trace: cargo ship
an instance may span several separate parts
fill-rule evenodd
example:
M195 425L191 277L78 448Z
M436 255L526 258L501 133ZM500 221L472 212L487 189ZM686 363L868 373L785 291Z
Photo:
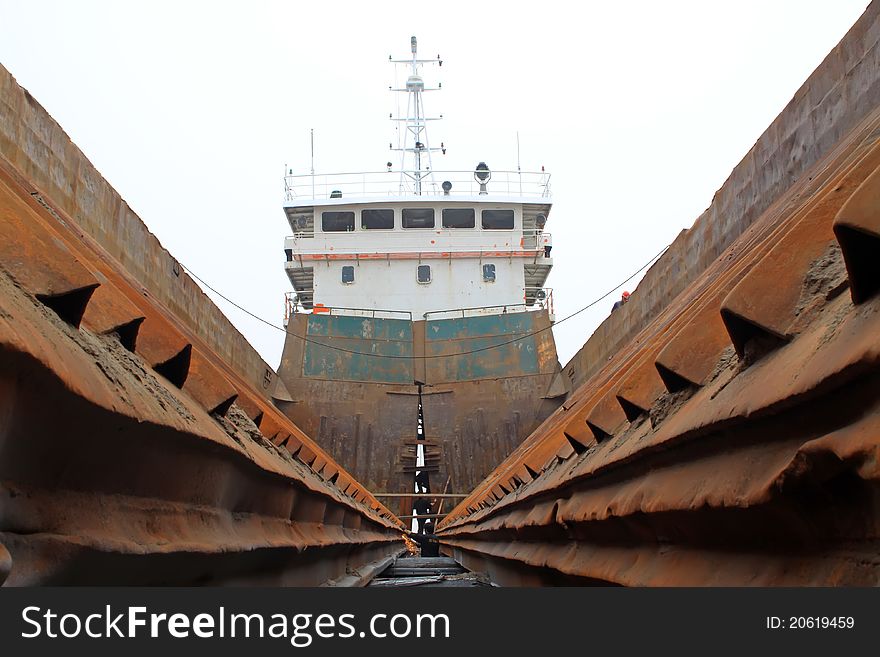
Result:
M419 59L416 37L411 37L411 57L390 62L405 69L405 85L392 90L405 96L405 115L390 118L397 125L398 143L388 145L398 159L383 171L296 175L286 170L284 212L293 234L284 241L285 269L293 288L285 303L286 340L278 373L290 397L275 400L283 412L401 517L412 516L413 493L434 493L431 517L442 517L440 500L465 496L559 406L567 391L562 379L553 336L553 294L546 284L552 265L552 238L546 227L552 204L549 172L492 169L482 160L467 172L434 169L433 160L446 154L446 145L431 146L427 126L442 117L427 116L424 95L441 87L426 87L423 69L442 65L442 59Z
M479 165L457 176L428 170L431 153L420 103L402 116L401 128L414 131L396 169L372 176L288 178L285 210L293 225L286 265L293 281L282 381L200 286L211 287L170 253L39 102L0 64L0 585L347 586L429 584L687 586L876 586L879 582L880 458L880 2L873 2L757 140L691 227L681 232L644 276L627 304L610 314L558 374L553 351L551 295L547 294L549 175L508 174ZM405 516L423 501L418 519L437 516L438 558L400 559ZM407 99L427 93L413 61L407 61ZM502 461L499 457L556 404L558 408ZM492 632L491 614L470 614ZM461 567L488 579L459 580ZM641 189L634 171L623 171L633 190ZM509 617L498 636L517 634ZM494 468L470 490L485 467Z

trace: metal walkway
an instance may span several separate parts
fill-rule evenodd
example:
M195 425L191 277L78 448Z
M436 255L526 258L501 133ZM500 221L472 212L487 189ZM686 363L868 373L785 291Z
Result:
M485 574L468 571L452 558L446 557L405 557L396 559L394 563L372 580L368 586L373 587L408 587L419 586L442 587L467 587L490 586L489 579Z

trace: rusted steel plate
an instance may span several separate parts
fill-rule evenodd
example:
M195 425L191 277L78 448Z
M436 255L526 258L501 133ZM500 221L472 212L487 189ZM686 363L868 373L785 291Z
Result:
M720 298L715 303L707 304L687 323L659 353L655 362L655 367L661 377L668 392L677 392L690 385L697 386L702 385L709 377L725 349L731 346L730 336L720 314Z
M872 580L876 566L870 558L862 562L853 561L851 570L841 571L838 562L830 559L821 560L800 553L784 554L739 552L731 553L676 546L658 550L641 544L623 545L571 543L540 543L524 546L506 541L497 542L455 539L451 538L440 544L447 549L452 548L456 556L470 567L478 567L458 550L482 557L481 568L491 574L492 579L510 586L542 586L574 582L591 585L660 586L741 586L745 583L754 586L795 586L814 585L859 586ZM496 574L498 565L510 570L518 566L529 566L529 570L520 570L515 577ZM555 578L547 580L547 572L556 574Z
M321 372L300 340L288 336L279 372L288 392L299 403L283 404L279 407L323 449L369 489L399 491L411 484L414 459L404 460L405 442L411 442L418 410L418 386L412 377L404 383L400 368L391 363L333 360L331 371ZM505 377L495 378L490 370L476 368L469 358L460 359L445 369L426 365L422 396L425 426L436 433L437 453L428 456L432 484L449 482L449 491L467 493L521 443L522 439L558 406L559 400L543 399L559 367L551 340L543 339L516 357L517 368L507 368ZM362 346L358 351L370 351L373 345L384 354L393 342L398 353L425 353L426 322L395 320L344 322L335 316L316 323L313 317L293 317L290 332L300 335L307 331L317 339L343 339ZM550 327L546 313L529 313L525 319L520 312L502 322L472 322L459 326L430 321L434 353L458 344L457 351L464 351L469 342L500 339L498 333ZM365 369L382 369L380 378L402 383L363 382ZM412 342L412 349L400 346Z
M711 280L700 279L662 314L637 337L637 347L623 349L581 387L526 441L529 445L500 466L440 524L438 530L447 549L509 571L513 579L552 572L563 581L643 585L782 584L863 585L880 583L880 562L873 547L880 536L880 521L873 501L880 492L880 349L880 295L846 296L847 270L830 228L836 212L840 226L860 214L856 200L847 212L847 195L865 190L864 213L870 227L835 231L845 249L880 262L880 243L871 232L880 193L860 182L873 171L880 146L870 139L846 144L850 154L835 152L835 167L813 193L778 204L711 269ZM738 336L733 337L745 358L738 358L724 329L722 314L734 315L784 339L756 355ZM603 440L580 450L560 444L561 430L583 416L602 432ZM540 454L544 469L517 487L509 485L513 469ZM627 422L613 412L612 400L625 390L642 399ZM662 392L660 374L665 366L668 376ZM660 364L656 378L648 368ZM646 410L651 422L638 421Z
M266 413L262 407L261 410L261 418L258 426L259 426L261 433L269 439L274 441L275 437L283 433L286 436L291 434L285 433L285 423L279 422L277 418L271 413Z
M309 445L303 444L297 453L296 458L304 464L310 467L317 457L317 455L313 449Z
M13 494L2 493L6 522L0 525L0 542L10 550L13 567L9 583L196 582L207 571L215 582L265 572L266 563L244 557L234 566L221 555L253 554L255 549L278 551L277 577L290 577L297 567L289 559L306 546L363 545L365 552L385 543L392 552L399 538L395 524L376 516L359 537L325 526L313 532L298 519L311 517L309 505L321 504L320 521L328 504L351 508L356 515L365 514L340 495L240 432L233 440L202 409L160 378L146 379L148 370L111 338L97 338L73 329L15 289L3 274L0 328L0 387L16 393L3 396L2 478ZM54 414L38 413L51 389ZM180 570L162 557L177 554ZM302 582L314 584L324 580L304 578L304 572L296 575ZM349 568L362 557L353 549ZM136 531L148 526L150 535ZM51 535L40 529L52 526Z
M249 417L258 424L262 422L262 418L264 413L265 405L257 396L250 392L248 388L242 386L237 388L238 396L236 402Z
M626 423L627 419L614 393L608 392L600 398L587 417L586 422L593 432L597 442L601 442L615 435L618 430Z
M854 376L880 363L880 350L874 337L880 329L880 321L873 313L855 314L841 321L837 318L849 301L837 298L825 310L835 320L830 326L820 321L803 334L798 342L746 370L730 369L705 389L698 392L647 436L629 441L625 433L619 441L604 443L568 471L569 480L599 474L606 468L631 459L644 449L705 433L710 426L728 424L733 417L743 420L772 408L785 408L787 399L807 399L835 386L846 385ZM551 476L538 478L532 486L532 495L545 488L545 479L549 480L548 486L556 485ZM792 378L791 371L796 371L799 375Z
M234 403L240 387L257 407L267 430L273 423L288 448L309 439L265 400L149 294L136 286L118 264L77 229L74 221L35 201L23 185L9 182L9 165L3 164L0 180L0 347L0 452L0 506L0 578L8 584L121 583L261 583L315 585L400 551L400 522L361 487L346 496L335 482L353 489L352 481L322 453L315 473L264 439L255 423ZM75 309L56 300L72 293L80 295Z
M576 451L573 445L574 439L569 439L562 443L555 456L563 461L574 455ZM505 494L510 492L510 488L509 485L505 487Z
M880 162L880 152L875 149L847 171L846 177L824 194L802 218L792 220L788 231L736 286L722 303L721 313L738 354L742 356L749 340L770 340L775 346L792 338L799 324L809 320L805 315L826 302L828 296L840 293L847 286L847 277L833 261L841 255L832 230L832 223L836 213L855 189Z
M12 559L11 555L6 547L0 544L0 585L1 587L10 574L12 567Z
M324 456L318 455L311 465L312 471L319 475L322 473L323 469L327 462L326 458Z
M327 462L324 466L321 473L322 478L327 481L334 481L334 478L339 476L339 469L337 465L332 462ZM373 508L385 508L376 500L377 507L370 507Z
M295 456L303 444L303 442L297 433L292 433L285 439L283 447L293 456ZM339 473L342 473L341 468Z
M217 367L212 364L208 356L197 349L193 349L190 359L189 369L183 389L197 400L208 413L217 413L221 415L225 415L237 397L237 391Z
M582 411L570 413L562 431L563 435L566 434L584 444L588 444L595 441L595 435L589 427L587 423L587 419L588 413L593 409L583 409ZM540 459L540 455L535 459L529 459L533 468L536 461ZM546 456L541 463L537 465L537 470L546 460ZM558 440L557 443L562 444Z
M137 307L126 298L102 272L96 269L85 271L86 267L79 264L79 256L71 250L70 240L65 240L64 234L54 229L55 218L47 215L47 209L32 196L22 197L21 183L7 166L0 166L0 208L3 213L4 249L20 249L16 255L7 250L0 260L9 273L15 275L13 268L27 268L30 272L26 275L30 283L25 287L35 294L53 294L48 278L55 278L54 285L58 286L64 277L75 276L65 284L72 290L99 284L87 301L82 320L89 329L97 333L119 331L129 343L133 344L143 315ZM62 272L54 271L63 268Z
M143 312L136 306L99 272L95 272L95 276L101 283L92 295L86 308L82 320L83 325L95 333L105 333L116 332L126 348L130 351L134 351L141 324L145 318Z
M664 383L659 374L654 362L654 351L648 353L626 378L620 388L616 391L615 396L629 422L636 421L639 417L648 413L656 401L666 390Z
M854 303L862 303L880 290L880 258L878 258L878 244L880 237L880 167L871 174L847 201L835 219L833 229L842 249L851 285L851 294Z
M873 136L880 117L872 116L865 120L828 160L820 162L809 177L810 191L786 191L749 230L708 268L705 276L693 284L694 291L687 290L633 342L648 350L658 350L657 369L668 379L667 384L673 396L661 402L664 409L680 402L680 397L690 385L715 380L724 370L737 362L737 354L729 352L730 338L718 310L724 297L776 244L791 226L812 213L822 212L824 206L841 204L838 196L828 194L829 190L854 188L851 178L864 176L875 145ZM626 378L620 373L627 371L624 360L634 357L625 348L584 386L576 391L543 426L543 439L526 441L527 451L517 451L490 475L490 479L505 476L511 465L527 458L537 468L553 463L551 456L560 446L555 435L564 412L573 414L568 423L569 431L580 427L578 415L586 414L611 377ZM663 344L666 335L673 336L666 350ZM481 487L476 487L473 499L479 499ZM553 441L552 449L548 449L547 441Z
M54 299L49 304L65 320L77 327L90 297L100 282L77 259L64 244L45 229L35 212L25 203L16 197L5 183L0 179L0 266L20 285L30 293L45 299Z

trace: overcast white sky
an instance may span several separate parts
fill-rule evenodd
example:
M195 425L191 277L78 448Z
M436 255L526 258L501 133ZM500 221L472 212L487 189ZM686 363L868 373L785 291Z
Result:
M554 269L548 284L555 288L557 318L573 312L628 276L695 220L741 158L868 5L866 0L774 0L726 2L426 2L409 4L377 2L65 2L0 0L0 62L39 100L170 251L190 269L255 313L280 324L289 283L283 271L283 239L290 231L281 209L283 166L309 171L309 128L315 128L317 172L382 169L394 131L387 114L396 108L388 54L406 58L411 34L419 37L420 55L442 55L443 92L429 96L428 111L446 116L431 132L432 145L444 140L450 152L435 168L471 168L482 159L498 170L516 168L516 131L520 132L523 170L550 170L555 203L547 225L554 238ZM564 365L606 315L615 297L555 329L560 359ZM284 336L216 299L222 309L272 366L278 366Z

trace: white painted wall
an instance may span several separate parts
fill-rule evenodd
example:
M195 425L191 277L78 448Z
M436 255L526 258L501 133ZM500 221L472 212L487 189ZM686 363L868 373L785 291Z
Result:
M356 260L347 259L309 262L314 268L314 302L333 308L353 308L410 311L414 319L422 319L426 312L433 311L522 304L524 293L523 257L427 257L427 254L521 250L522 214L520 205L500 203L447 203L371 203L369 207L382 207L395 209L395 228L391 230L362 230L359 213L363 205L335 205L329 208L315 207L315 237L287 239L285 247L291 249L296 261L299 254L320 254L337 255L351 254L406 253L414 255L408 259ZM401 224L401 208L427 206L435 208L435 229L402 229ZM476 207L476 225L474 229L442 229L442 211L443 207ZM321 211L355 211L355 230L350 232L321 232ZM510 230L482 230L480 209L514 209L514 228ZM431 266L431 283L417 282L418 264ZM342 266L354 266L355 280L350 285L342 282ZM495 264L495 282L483 281L483 264Z
M418 260L374 261L355 263L351 261L331 261L327 263L315 263L314 276L315 301L330 307L345 308L361 308L410 311L415 320L423 319L424 312L453 309L522 304L524 277L522 259L491 259L463 258L422 260L421 264L431 265L432 283L422 284L417 281ZM493 284L482 281L482 264L493 263L496 268L496 279ZM343 265L355 266L355 281L351 285L340 282Z

